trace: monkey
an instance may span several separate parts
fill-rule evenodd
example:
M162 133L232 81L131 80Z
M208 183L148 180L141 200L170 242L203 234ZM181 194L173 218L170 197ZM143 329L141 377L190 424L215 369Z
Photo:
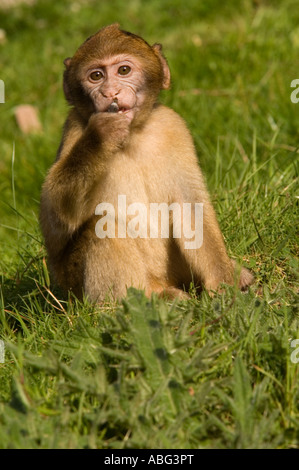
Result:
M80 299L87 297L91 302L101 303L108 297L118 300L125 296L129 287L141 288L149 298L152 293L171 298L187 299L191 281L200 290L204 289L211 293L219 290L223 284L236 285L243 290L252 284L254 277L245 267L238 268L234 260L229 257L197 158L194 142L185 122L175 111L159 102L160 91L169 89L171 84L170 70L160 43L151 45L139 36L120 29L120 24L112 24L101 29L82 44L72 57L64 60L63 90L70 108L55 161L48 172L41 190L40 222L48 257L50 270L56 283L66 292L71 291ZM196 223L195 204L203 208L201 215L202 239L196 248L186 249L186 242L191 239L182 229L184 218L175 217L175 209L181 209L189 204L190 233L194 234ZM138 208L152 209L156 203L156 207L167 204L169 217L162 225L162 212L157 210L158 218L151 224L152 236L145 235L153 218L138 217ZM127 236L130 223L134 230L132 236ZM166 235L158 236L164 226ZM122 216L127 209L127 220ZM143 221L143 232L138 232ZM117 210L108 214L111 207ZM123 208L117 207L120 200Z

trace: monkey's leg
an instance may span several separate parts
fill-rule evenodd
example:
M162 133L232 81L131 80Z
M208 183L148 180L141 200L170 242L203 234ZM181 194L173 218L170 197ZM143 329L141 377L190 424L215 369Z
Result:
M135 244L135 241L127 238L125 240L106 238L104 239L98 239L89 244L85 258L84 281L84 291L89 299L98 302L105 300L106 297L115 299L119 299L126 296L127 290L130 286L140 289L146 289L147 283L146 267Z
M159 296L168 300L172 300L176 298L180 300L186 300L190 299L190 295L186 292L178 288L174 287L169 287L164 289L160 292Z

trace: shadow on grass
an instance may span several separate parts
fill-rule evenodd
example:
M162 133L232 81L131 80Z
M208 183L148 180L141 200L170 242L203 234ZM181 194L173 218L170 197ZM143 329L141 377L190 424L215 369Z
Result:
M0 279L0 319L3 329L11 331L19 331L24 329L24 322L34 324L38 315L44 315L48 313L52 310L57 309L63 312L64 310L63 304L66 301L57 299L63 299L62 293L57 287L51 286L44 257L39 257L39 259L34 258L27 264L26 268L22 273L17 272L15 276L7 276L3 274Z

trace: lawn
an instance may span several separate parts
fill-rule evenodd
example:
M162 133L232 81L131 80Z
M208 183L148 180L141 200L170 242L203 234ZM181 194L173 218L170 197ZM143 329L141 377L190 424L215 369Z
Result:
M299 448L299 386L298 247L297 229L298 211L299 103L291 101L292 81L299 78L299 10L296 0L187 1L173 0L37 1L30 4L4 7L8 2L0 2L0 79L5 83L5 103L0 103L0 241L0 448L197 449ZM161 101L184 117L193 136L201 164L230 254L254 272L256 281L247 293L241 293L230 286L212 298L205 292L192 300L169 302L154 297L147 299L141 291L130 289L122 302L98 307L63 296L50 279L45 251L38 221L40 189L47 171L55 158L67 109L62 90L63 60L74 53L82 41L103 26L118 21L123 28L141 35L150 43L161 42L172 73L172 90L161 93ZM38 109L42 132L24 135L15 123L15 107L21 104L31 104Z

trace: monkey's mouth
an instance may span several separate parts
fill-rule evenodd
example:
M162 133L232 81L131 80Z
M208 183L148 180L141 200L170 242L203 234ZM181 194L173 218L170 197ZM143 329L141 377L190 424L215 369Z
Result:
M122 106L116 99L103 111L105 112L117 114L124 114L130 123L133 120L136 110L135 106L130 107Z
M130 108L121 108L116 112L121 113L126 113L130 111Z
M118 103L114 101L114 102L111 103L107 109L106 112L113 113L120 113L118 114L126 113L130 111L130 108L123 107L118 105Z

